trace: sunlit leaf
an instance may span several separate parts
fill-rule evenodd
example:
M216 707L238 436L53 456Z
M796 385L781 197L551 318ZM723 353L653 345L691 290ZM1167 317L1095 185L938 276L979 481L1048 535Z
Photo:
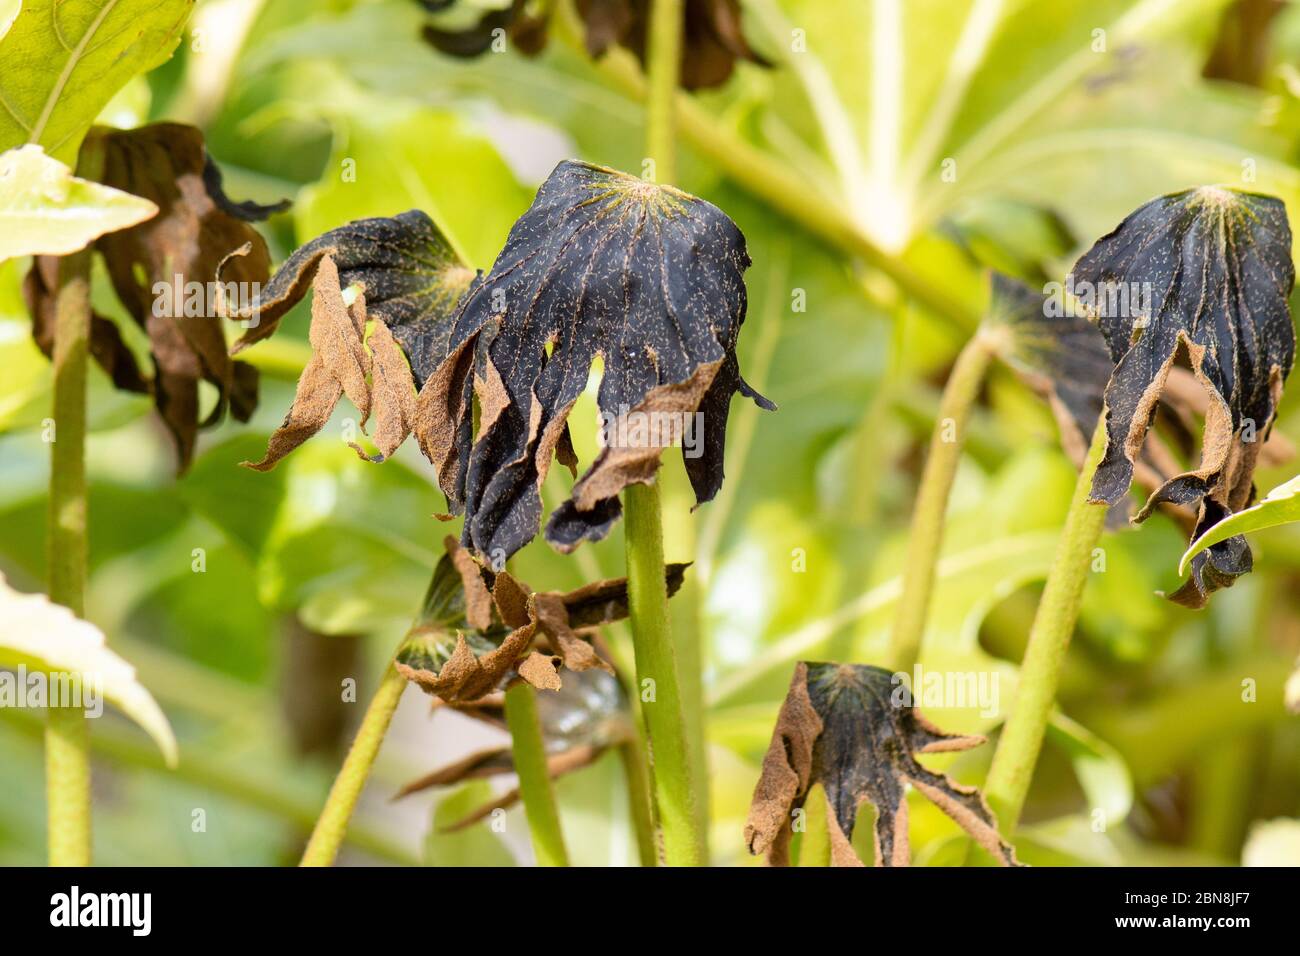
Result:
M77 251L102 234L133 225L156 214L159 210L152 202L119 190L73 176L67 166L45 155L41 146L31 145L0 153L0 260L26 255L62 255Z
M11 668L20 666L52 675L64 673L80 675L84 686L94 687L144 729L155 741L169 765L174 766L178 757L176 741L169 723L149 692L137 681L134 668L107 647L104 635L93 625L76 617L69 609L53 603L42 594L24 594L12 589L0 573L0 666Z

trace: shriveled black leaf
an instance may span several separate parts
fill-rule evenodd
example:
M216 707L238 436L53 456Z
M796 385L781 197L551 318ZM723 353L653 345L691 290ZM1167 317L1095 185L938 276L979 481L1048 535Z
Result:
M422 30L423 38L439 51L455 57L470 58L478 56L490 50L499 30L504 32L512 45L526 55L534 55L544 48L547 36L547 21L545 16L534 16L528 13L529 0L512 0L509 5L498 9L485 11L471 24L457 28L428 23ZM456 6L458 0L418 0L429 12L440 13Z
M1199 468L1171 477L1151 495L1136 519L1141 521L1162 501L1200 507L1198 525L1202 530L1251 503L1254 494L1253 475L1261 444L1269 433L1285 381L1294 361L1295 337L1287 301L1294 283L1290 228L1283 203L1272 197L1217 187L1204 187L1155 199L1134 212L1076 263L1070 280L1099 324L1116 366L1105 393L1108 446L1093 483L1092 499L1114 503L1126 493L1133 476L1135 459L1155 415L1156 404L1176 363L1188 366L1209 394ZM1196 556L1190 581L1171 598L1192 607L1203 606L1210 593L1251 569L1246 542L1234 538Z
M362 219L326 233L298 248L277 271L260 298L232 314L253 325L236 346L235 352L272 334L285 314L312 288L311 360L300 378L293 405L270 441L265 457L249 466L266 471L326 424L339 398L345 393L361 413L363 426L374 410L378 423L374 436L378 461L389 456L421 422L414 389L444 356L455 304L474 278L428 216L417 209L389 218ZM351 305L345 304L344 289L355 286L357 296ZM368 320L374 324L368 340L365 333Z
M739 391L772 408L741 380L734 350L747 303L743 274L750 262L740 230L718 207L685 193L585 163L561 163L542 186L531 208L517 221L491 271L462 298L443 365L433 373L421 395L421 415L444 426L424 447L453 510L466 512L463 541L479 553L497 558L515 553L536 534L542 511L540 491L552 457L570 448L566 435L568 414L585 387L592 362L599 355L605 368L597 402L606 421L604 449L547 525L547 539L562 552L605 535L621 512L617 496L628 483L653 481L663 449L702 413L701 456L685 458L698 502L710 501L722 483L726 417L732 393ZM474 393L481 409L477 441L471 433ZM647 430L651 421L667 426Z
M770 864L787 865L793 810L801 807L814 783L821 783L827 798L832 865L862 866L851 845L859 805L867 800L876 808L875 864L881 866L909 865L906 788L910 783L959 824L1003 865L1018 865L1013 848L998 835L996 821L979 791L924 768L915 757L920 753L963 750L985 743L984 737L945 734L926 721L889 670L863 665L799 662L761 769L744 835L751 854L766 853Z
M116 331L107 320L95 320L91 331L94 355L120 388L151 391L160 415L176 443L180 472L189 466L198 429L218 423L228 407L237 420L248 420L257 403L257 375L254 366L230 360L217 308L221 290L215 289L219 264L238 248L245 251L223 279L250 291L268 280L269 258L264 240L248 223L286 207L287 202L270 206L230 201L221 188L221 178L198 129L175 123L159 123L129 130L94 127L81 148L102 153L101 183L154 201L160 213L134 227L102 235L92 246L102 254L116 295L130 315L147 332L156 373L146 384ZM55 266L37 259L25 287L29 308L37 324L38 339L54 308L49 278ZM215 385L219 401L209 415L200 422L199 381Z

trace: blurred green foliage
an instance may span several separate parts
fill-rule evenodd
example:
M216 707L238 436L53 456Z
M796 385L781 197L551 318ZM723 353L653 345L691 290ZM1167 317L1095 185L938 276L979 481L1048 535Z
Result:
M697 95L712 124L790 166L813 193L834 200L877 245L979 312L990 265L1038 282L1061 276L1078 253L1152 195L1206 182L1242 183L1300 205L1300 5L1273 18L1254 85L1201 76L1224 19L1253 4L1206 0L917 0L887 5L835 0L748 0L745 29L775 69L742 64L726 87ZM116 394L97 368L91 376L89 616L139 670L181 737L182 769L167 774L137 729L112 714L96 725L96 859L106 864L279 864L293 861L336 767L336 753L301 757L282 689L314 665L287 655L286 622L363 646L354 676L360 706L418 605L447 526L429 469L411 446L380 467L360 462L342 439L351 408L269 475L245 471L286 409L307 348L303 306L274 341L247 353L263 370L263 398L253 422L204 432L193 470L178 480L147 399ZM751 254L749 317L738 349L748 380L781 405L775 415L736 405L723 494L694 514L679 460L666 466L667 559L694 561L688 589L673 604L676 632L699 640L706 705L715 862L748 863L740 833L760 761L796 659L878 661L891 619L913 490L946 370L964 335L950 320L913 308L879 272L862 268L750 194L685 143L680 185L724 208L743 228ZM421 207L436 217L471 261L485 270L551 165L569 156L639 172L643 117L555 28L541 57L504 53L453 61L420 42L423 13L412 0L207 0L191 24L210 33L113 99L106 117L119 124L163 118L200 123L233 197L295 202L264 227L277 261L297 244L351 219ZM1166 602L1186 539L1170 522L1106 534L1104 570L1093 574L1019 844L1025 862L1084 864L1238 863L1253 821L1300 816L1300 724L1283 709L1281 687L1300 649L1300 530L1289 525L1255 535L1255 572L1198 614ZM1019 657L1074 480L1048 409L1005 370L995 370L976 413L956 484L922 667L997 674L997 708L925 708L945 730L993 733L1013 702ZM522 811L512 809L503 835L482 824L453 837L434 830L484 798L487 784L387 803L400 784L467 749L473 733L453 715L430 716L411 690L355 822L350 859L454 865L528 859ZM0 569L21 589L42 588L49 367L32 344L19 286L26 262L0 265ZM26 714L0 714L0 864L36 864L44 859L39 724ZM616 756L610 754L558 785L570 851L576 863L632 863L636 856ZM536 541L517 557L518 575L543 590L622 573L620 531L565 558ZM954 863L960 830L931 805L911 805L917 863ZM992 751L990 746L933 761L964 782L980 782ZM572 417L579 458L595 454L595 405L589 390ZM1286 399L1276 430L1300 443L1298 402ZM1295 474L1295 461L1260 469L1265 490ZM558 501L570 478L552 468L547 492ZM103 312L124 320L111 295L96 295Z

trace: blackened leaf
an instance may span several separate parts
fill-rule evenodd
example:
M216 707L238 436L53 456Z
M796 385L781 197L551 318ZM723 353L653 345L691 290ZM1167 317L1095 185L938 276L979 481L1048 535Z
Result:
M1270 431L1285 379L1294 361L1295 337L1287 301L1294 284L1290 226L1281 200L1219 187L1204 187L1155 199L1132 214L1077 262L1070 283L1098 322L1116 365L1106 391L1108 446L1093 484L1092 499L1114 503L1127 492L1135 461L1174 363L1186 363L1209 394L1199 468L1170 478L1152 494L1136 520L1142 520L1162 501L1200 507L1199 532L1248 505L1254 496L1253 474L1261 443ZM1190 583L1172 598L1193 607L1203 606L1210 593L1251 568L1246 542L1232 540L1199 557Z
M509 6L485 12L472 25L459 29L451 29L432 24L424 26L422 33L424 39L439 51L455 57L473 58L490 50L500 31L504 31L513 46L526 55L535 55L545 46L547 27L546 17L531 16L526 11L528 0L512 0ZM440 12L456 5L454 0L441 0L431 4L423 0L419 0L430 12Z
M731 395L738 390L771 408L742 382L733 352L747 305L743 273L750 262L740 230L718 207L679 191L578 161L561 163L541 187L532 207L516 222L490 273L461 299L445 360L422 391L420 416L441 426L424 446L453 510L467 512L463 540L481 555L510 556L536 535L542 511L540 489L554 454L563 447L567 416L586 385L592 361L599 355L605 365L598 401L604 420L605 448L547 524L547 539L562 552L605 535L621 512L617 496L628 483L653 481L662 451L703 415L701 457L686 460L698 501L710 500L721 485L726 418ZM472 388L481 408L477 441L471 436Z
M274 333L280 320L307 293L322 259L329 255L337 266L341 288L357 286L365 293L368 318L381 318L408 355L418 386L445 355L452 310L474 277L473 271L464 265L428 215L415 209L390 218L371 218L354 221L308 241L285 260L257 300L231 313L252 326L235 346L234 353ZM240 257L233 257L221 272L238 267Z
M157 216L136 226L100 237L93 246L102 253L117 297L148 334L155 367L152 390L159 413L177 444L180 471L191 461L197 429L218 422L228 407L239 420L247 420L256 405L257 378L254 367L230 360L216 306L222 291L215 288L219 263L237 248L247 251L223 279L250 293L268 278L270 264L264 240L247 222L283 207L231 202L220 189L220 176L206 151L200 130L177 123L160 123L130 130L92 128L82 148L103 151L102 183L150 200L160 208ZM96 323L97 357L116 381L133 390L137 380L105 325ZM218 403L204 422L199 421L199 381L208 381L217 388ZM43 283L34 280L28 283L29 306L34 317L48 307Z
M1114 366L1104 339L1094 324L1075 314L1061 298L1036 291L1023 283L997 272L992 272L989 308L985 327L999 357L1015 370L1032 388L1049 401L1061 431L1062 444L1076 464L1082 461L1103 407L1104 389Z
M235 352L273 333L285 313L313 288L311 338L313 357L300 378L293 406L271 439L264 459L249 466L265 471L325 425L340 396L345 393L361 413L363 427L373 409L378 423L373 439L380 453L371 460L383 461L421 424L416 398L416 373L425 372L444 357L454 306L473 277L426 214L413 209L396 217L359 220L324 234L296 250L279 269L260 298L233 313L253 325L236 346ZM355 289L355 301L346 305L344 287ZM365 333L368 319L374 324L368 340ZM239 252L229 262L239 263Z
M822 785L826 794L833 865L862 865L850 845L860 803L868 801L876 808L875 859L876 866L908 865L910 858L907 823L906 787L909 783L951 817L1003 865L1018 865L1013 848L998 836L995 819L977 789L959 785L946 776L930 771L915 759L918 753L965 750L985 742L983 737L945 734L930 724L911 703L906 690L890 671L865 665L798 663L755 790L744 838L752 853L766 853L770 864L787 865L792 828L792 810L801 807L814 782Z

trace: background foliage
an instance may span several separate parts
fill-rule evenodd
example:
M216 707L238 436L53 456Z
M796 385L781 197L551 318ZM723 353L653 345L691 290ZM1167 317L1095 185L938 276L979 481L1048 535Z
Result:
M680 185L722 206L743 228L754 260L740 360L751 383L781 405L775 416L736 404L723 494L693 515L680 461L666 467L667 559L695 561L688 587L673 603L676 632L702 663L715 862L745 864L741 824L776 713L796 659L880 660L920 461L947 368L984 304L986 266L1039 282L1062 277L1077 254L1152 195L1203 183L1246 184L1300 205L1300 5L1279 4L1260 47L1232 44L1244 21L1270 3L1199 0L909 0L905 3L746 0L745 31L774 68L742 63L726 87L696 95L697 115L684 136ZM299 306L280 335L246 354L264 370L264 393L254 422L203 433L193 469L180 480L148 400L115 393L96 367L91 378L89 617L137 668L178 731L182 763L168 772L140 730L113 714L96 723L96 859L105 864L275 864L295 861L359 706L338 702L340 680L355 676L362 703L418 605L446 528L431 518L444 505L413 446L381 467L362 464L342 439L350 409L269 475L235 467L261 455L306 356L306 309ZM412 0L207 0L197 6L174 57L114 96L99 120L125 126L163 118L200 124L232 196L295 201L264 228L277 262L297 244L351 219L423 207L445 225L471 262L486 269L542 178L567 156L640 172L642 112L610 76L633 62L621 51L594 67L561 23L537 59L508 52L455 61L420 41L425 14ZM1023 861L1089 864L1237 863L1256 822L1300 816L1300 724L1283 710L1282 687L1300 649L1300 532L1294 524L1255 534L1256 571L1196 613L1156 596L1177 586L1182 532L1159 519L1105 536L1106 570L1093 575L1019 844ZM1022 646L1074 480L1048 409L1005 370L996 370L984 393L961 464L922 667L998 673L1001 711L926 709L945 730L994 732L1012 700ZM486 783L387 802L399 785L483 742L486 731L451 713L430 717L425 697L409 690L359 812L347 859L443 864L529 860L523 812L512 810L504 838L481 826L451 837L432 830L483 799ZM50 367L34 346L19 289L26 262L0 265L0 570L21 590L42 589ZM891 256L965 306L961 315L915 308L880 271L864 268L716 160L735 141L759 150ZM0 717L0 864L44 861L40 724L34 715L6 710ZM636 860L614 753L559 784L573 861L598 865ZM518 556L519 575L541 589L622 573L619 530L567 560L537 540ZM959 830L928 803L914 801L911 821L917 863L945 863ZM1258 830L1251 852L1300 864L1284 823ZM572 419L579 458L593 458L595 406L589 391ZM945 758L958 780L980 782L992 751L989 747ZM1295 397L1284 399L1277 430L1300 443ZM1295 462L1259 472L1261 491L1294 475ZM125 319L103 281L96 309ZM561 501L568 475L552 468L550 498ZM192 832L193 810L205 810L206 832Z

